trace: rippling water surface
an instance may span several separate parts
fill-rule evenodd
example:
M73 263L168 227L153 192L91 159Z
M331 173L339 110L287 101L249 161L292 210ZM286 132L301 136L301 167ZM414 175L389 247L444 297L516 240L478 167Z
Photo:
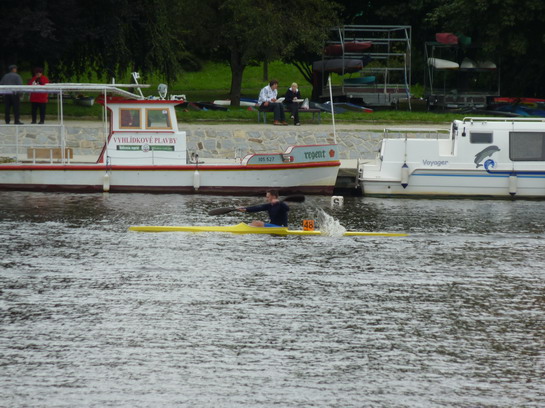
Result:
M413 200L345 198L344 207L331 207L329 197L309 197L306 204L293 204L290 219L295 229L302 219L318 218L323 210L349 230L408 232L409 237L278 237L249 235L128 232L129 225L228 225L251 220L252 215L237 213L213 217L206 215L211 208L260 202L256 198L134 194L86 195L1 192L0 201L0 407L216 407L220 406L255 407L545 407L545 203L529 201Z

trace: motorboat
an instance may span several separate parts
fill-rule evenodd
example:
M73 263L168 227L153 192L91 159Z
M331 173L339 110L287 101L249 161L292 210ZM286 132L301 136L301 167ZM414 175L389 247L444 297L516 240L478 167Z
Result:
M148 97L122 89L144 87L137 84L49 84L45 86L0 86L0 92L46 92L57 95L61 112L60 123L52 125L0 125L0 190L94 192L139 192L249 195L262 194L267 189L274 188L285 194L297 193L331 195L333 191L340 164L337 144L293 145L275 152L251 152L223 161L199 158L198 151L190 151L187 146L186 134L178 125L175 107L185 101L178 98L166 99L166 89L161 89L159 97ZM62 116L62 95L69 92L100 93L95 101L104 107L104 145L100 154L90 160L78 156L65 138L67 124ZM46 129L50 132L53 126L58 131L55 137L44 133Z
M545 198L545 118L479 118L467 117L461 120L454 120L448 130L431 132L397 129L386 131L376 159L362 162L358 170L360 182L365 196L400 197L427 196L447 197L504 198L514 197L531 198Z

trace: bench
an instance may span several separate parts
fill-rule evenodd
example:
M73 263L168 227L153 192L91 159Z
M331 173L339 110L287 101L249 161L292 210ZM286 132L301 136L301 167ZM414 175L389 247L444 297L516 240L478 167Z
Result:
M62 160L62 148L27 148L27 158L36 161L36 159L46 159L52 162L55 160ZM73 148L65 148L64 159L73 159Z
M299 114L306 113L312 113L312 116L313 122L317 122L319 125L321 122L321 110L319 109L314 108L310 108L308 109L299 109ZM267 122L267 115L268 113L273 114L273 112L267 111L262 111L257 108L258 116L258 123L262 121L266 124ZM290 110L285 109L284 110L287 114L291 114Z

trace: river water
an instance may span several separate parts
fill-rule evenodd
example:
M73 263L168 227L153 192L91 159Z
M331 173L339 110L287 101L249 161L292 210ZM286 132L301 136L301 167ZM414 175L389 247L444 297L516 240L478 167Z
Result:
M395 199L345 198L344 205L332 207L328 197L308 197L306 204L291 204L290 221L296 229L302 219L319 218L324 226L332 221L353 230L408 232L409 237L281 237L203 233L140 233L127 231L129 225L231 225L257 216L238 212L212 217L206 214L211 208L260 202L261 198L130 194L96 194L86 195L1 192L0 201L0 407L398 407L545 407L545 203L536 201L414 200Z

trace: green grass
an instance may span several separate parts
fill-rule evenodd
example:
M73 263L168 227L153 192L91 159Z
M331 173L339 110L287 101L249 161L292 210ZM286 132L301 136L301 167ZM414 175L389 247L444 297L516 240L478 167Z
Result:
M229 95L231 84L231 71L229 66L225 64L215 63L209 62L204 65L202 71L198 72L189 72L182 74L178 81L169 85L172 94L184 94L192 101L211 101L215 99L227 99ZM288 88L292 82L297 82L300 88L302 93L307 95L311 93L311 86L294 66L286 64L277 61L269 63L269 79L278 79L281 88ZM247 66L244 72L241 94L244 97L257 98L260 90L269 82L263 79L263 68L260 64L259 66ZM156 89L155 85L150 89Z
M468 115L453 113L414 112L403 110L377 110L372 113L362 113L349 111L345 113L335 115L335 122L340 124L349 123L368 123L372 124L379 123L405 123L409 124L428 123L446 123ZM195 111L177 107L177 117L181 122L218 124L227 123L257 123L257 111L246 108L231 108L227 111ZM75 120L102 120L102 106L97 104L91 107L85 107L76 105L68 99L63 106L65 118ZM49 101L47 108L47 121L53 120L57 116L58 106L57 101ZM22 116L30 116L30 106L29 102L22 102L21 107ZM332 123L332 115L327 113L322 113L322 124ZM312 122L312 115L302 114L300 117L303 124Z
M417 124L432 123L447 123L455 119L459 119L465 115L446 113L412 112L404 111L392 111L384 110L371 113L348 112L335 115L335 122L339 124L353 123L355 124L398 123ZM230 108L228 112L216 111L185 111L182 109L178 109L178 119L183 122L194 123L204 122L221 124L222 123L257 123L257 115L256 111L249 111L244 108ZM322 124L328 124L332 123L332 115L327 113L321 113ZM299 115L303 124L308 123L312 123L312 115L306 114Z
M81 106L74 104L72 100L66 100L63 105L63 111L65 119L97 120L102 120L103 114L102 105L96 104L90 107ZM58 101L50 99L46 108L46 121L51 120L57 117L59 109ZM22 101L20 111L22 116L31 116L31 107L30 102Z

